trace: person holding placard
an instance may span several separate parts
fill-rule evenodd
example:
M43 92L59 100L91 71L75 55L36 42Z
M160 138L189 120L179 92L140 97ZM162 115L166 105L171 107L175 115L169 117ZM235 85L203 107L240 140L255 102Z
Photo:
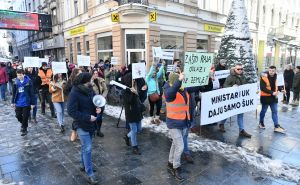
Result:
M160 110L162 105L162 101L161 94L159 87L158 80L163 74L164 69L162 68L164 67L160 67L159 70L155 67L158 67L154 63L151 67L149 72L146 77L146 82L148 89L147 93L150 106L150 116L153 117L152 122L152 123L156 124L160 124L161 122L159 118L160 114ZM156 104L156 113L154 117L154 108Z
M291 105L298 106L299 106L299 102L300 86L300 66L297 66L296 69L296 73L293 80L292 91L293 89L293 103L292 101Z
M284 133L285 129L280 126L278 122L278 93L279 93L278 89L277 80L276 67L274 66L270 66L267 73L263 74L260 80L260 86L261 92L260 92L262 108L260 114L259 128L264 129L265 129L264 120L265 114L269 106L270 106L272 113L272 119L274 123L274 130L275 132Z
M49 92L49 85L52 78L53 73L51 69L47 67L47 63L43 61L42 66L39 70L38 74L39 78L38 77L39 83L39 89L41 100L41 111L44 116L45 114L46 100L49 104L52 118L56 118L56 116L54 110L54 106L52 102L50 93Z
M36 116L37 112L37 108L38 92L38 77L37 72L34 68L28 67L30 68L26 68L25 71L26 76L27 76L31 79L33 87L33 90L35 102L36 103L32 111L32 117L30 114L29 120L33 122L33 123L37 123Z
M64 105L65 99L64 90L63 90L66 83L63 79L62 76L63 75L59 73L54 75L54 80L50 82L49 87L49 91L52 95L52 101L54 105L55 110L57 115L57 120L60 127L62 133L66 132L65 131L64 122Z
M292 88L293 83L294 73L292 65L288 65L286 69L285 69L283 74L284 78L284 82L286 94L283 97L283 101L281 101L285 104L289 104L290 96L290 92Z
M96 95L102 95L105 99L107 96L108 92L108 88L107 88L105 80L102 78L98 77L98 72L97 70L93 70L92 72L92 76L91 83L94 91ZM98 116L98 118L96 122L97 129L96 131L96 135L100 137L104 137L104 135L101 131L102 122L102 118L104 110L104 106L102 107L101 108L101 112Z
M220 60L215 69L215 71L227 70L226 64L226 60L224 59L220 59ZM215 79L219 81L220 87L221 88L223 88L223 86L225 82L226 78L223 78L219 79Z
M243 74L243 65L240 63L236 63L234 68L230 71L230 75L227 77L224 83L224 88L229 87L238 86L246 84L246 79L244 75ZM239 136L244 137L251 138L251 134L247 133L244 129L244 114L242 113L237 115L237 121L239 128ZM219 125L219 129L221 132L225 132L225 129L224 125L227 119L226 119L222 121L221 122Z
M185 179L180 175L181 160L181 156L184 150L184 134L189 129L191 117L190 112L190 95L186 89L182 86L182 82L184 78L184 74L170 73L169 76L169 82L165 84L164 89L164 94L166 101L166 108L167 112L166 119L166 123L169 130L169 133L172 139L172 144L169 155L168 166L167 164L168 170L177 180L182 181Z

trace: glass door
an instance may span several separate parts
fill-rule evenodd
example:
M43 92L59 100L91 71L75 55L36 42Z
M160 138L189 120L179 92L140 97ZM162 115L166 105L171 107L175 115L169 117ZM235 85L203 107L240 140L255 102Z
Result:
M144 30L139 29L135 30L125 30L125 36L126 56L127 65L134 63L140 62L141 60L145 60L146 56L146 31Z

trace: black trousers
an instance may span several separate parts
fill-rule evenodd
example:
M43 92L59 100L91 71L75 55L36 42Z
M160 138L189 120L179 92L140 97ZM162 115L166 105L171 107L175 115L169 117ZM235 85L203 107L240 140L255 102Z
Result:
M42 114L43 113L45 113L45 107L46 101L48 102L50 107L51 115L55 115L54 108L54 106L52 102L51 95L47 89L44 89L40 91L41 105Z
M156 115L158 116L160 115L160 111L162 106L162 99L160 95L160 99L156 102L151 102L150 97L148 97L148 99L150 106L150 116L152 117L154 114L154 107L156 104Z
M291 89L288 87L285 88L286 92L286 95L283 96L283 100L289 102L290 98L290 93Z
M16 113L16 117L21 124L21 128L23 129L27 129L28 125L28 120L30 115L30 111L31 107L29 106L25 106L27 107L16 107L15 111Z
M298 100L299 102L299 96L300 92L292 92L294 93L293 98L294 101Z

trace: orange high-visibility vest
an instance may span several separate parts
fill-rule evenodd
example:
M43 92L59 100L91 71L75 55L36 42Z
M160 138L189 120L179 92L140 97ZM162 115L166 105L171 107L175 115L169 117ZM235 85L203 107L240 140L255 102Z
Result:
M271 91L271 86L268 78L266 77L262 77L262 79L266 84L266 88ZM273 96L271 94L267 93L263 92L265 91L260 91L260 95L263 96ZM277 80L276 79L275 86L275 92L279 91L278 90L277 84Z
M47 85L45 84L49 85L51 80L52 74L53 74L51 69L47 69L46 75L43 70L39 70L39 73L38 74L42 81L42 85Z
M167 118L173 119L176 120L184 120L187 118L189 121L190 119L190 115L189 106L190 100L190 96L186 91L187 103L185 103L184 97L178 92L177 92L175 100L171 102L166 102Z

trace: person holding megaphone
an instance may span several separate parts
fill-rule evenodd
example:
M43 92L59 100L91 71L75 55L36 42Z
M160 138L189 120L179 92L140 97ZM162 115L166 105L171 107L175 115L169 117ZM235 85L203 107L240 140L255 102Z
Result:
M94 174L92 162L92 139L95 131L97 118L97 114L101 114L101 108L95 106L93 102L93 98L95 95L91 84L92 74L84 72L76 76L76 77L73 83L73 87L69 95L68 103L67 107L68 113L74 120L75 128L77 128L77 132L79 136L81 143L81 165L80 170L85 171L88 177L89 184L97 184L98 182Z

